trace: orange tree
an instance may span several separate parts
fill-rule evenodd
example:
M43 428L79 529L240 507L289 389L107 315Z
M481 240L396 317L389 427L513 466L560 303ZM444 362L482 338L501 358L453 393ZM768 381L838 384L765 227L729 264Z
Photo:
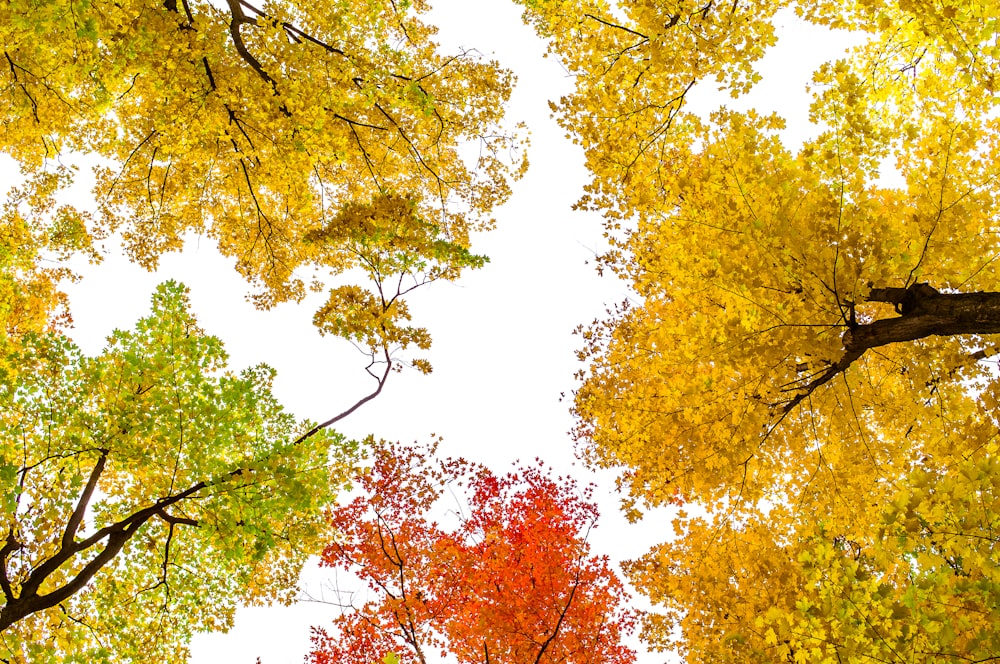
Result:
M435 448L382 444L375 448L373 468L357 477L362 494L330 514L336 536L323 552L323 565L356 574L367 587L368 597L334 621L333 630L316 629L311 663L432 662L437 652L454 656L460 662L541 664L566 661L623 664L634 662L635 653L620 642L634 627L634 613L625 607L626 592L605 558L590 555L587 535L598 519L596 507L571 479L554 478L541 467L524 467L501 477L474 463L433 458ZM449 507L457 522L453 529L443 529L431 516Z
M579 206L603 212L612 246L601 264L632 283L637 299L582 331L587 367L576 395L577 435L587 457L597 465L622 467L629 513L638 518L643 506L663 504L678 492L702 510L682 512L674 526L678 535L629 565L630 578L663 609L645 622L644 636L656 647L677 649L691 662L985 661L1000 655L1000 570L998 563L997 383L991 363L1000 322L997 220L1000 130L996 115L1000 17L994 4L943 2L625 2L613 7L597 0L525 0L526 15L575 77L577 90L554 105L559 121L584 148L592 179ZM685 110L700 81L741 96L760 78L754 66L775 39L774 18L780 9L826 27L867 32L867 41L815 72L810 88L817 136L800 147L782 144L780 116L723 109L701 118ZM891 158L903 181L899 187L882 184L879 167Z

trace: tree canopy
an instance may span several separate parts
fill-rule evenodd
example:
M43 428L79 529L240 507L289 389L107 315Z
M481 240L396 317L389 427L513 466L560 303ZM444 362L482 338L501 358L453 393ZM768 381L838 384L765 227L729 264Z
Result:
M358 445L290 417L269 393L274 371L263 365L236 374L226 371L226 356L219 339L204 334L189 311L184 287L169 282L158 289L150 316L138 322L135 331L114 333L100 357L85 357L59 333L28 333L10 360L19 370L0 386L0 428L4 442L0 464L3 545L0 549L0 588L4 601L0 614L0 659L11 662L186 661L186 644L193 632L230 626L237 602L291 601L302 562L328 533L322 510L349 480L358 455Z
M332 511L331 520L336 536L323 552L322 565L355 574L365 584L367 592L340 596L347 611L334 621L333 630L316 629L310 661L316 664L370 664L380 662L435 662L438 651L462 663L501 664L576 662L631 664L636 653L620 641L634 629L635 613L626 607L627 594L605 557L592 556L587 538L599 515L587 488L581 490L571 478L555 478L541 466L522 467L501 477L465 459L435 459L435 447L381 444L375 448L372 467L356 478L362 494ZM437 522L440 514L454 516L455 528L447 529Z
M484 263L468 251L470 231L490 228L492 208L509 196L509 180L524 168L516 133L501 122L512 83L512 74L471 50L441 54L433 40L434 28L420 21L424 2L274 2L259 6L235 0L222 7L192 0L61 1L47 3L9 2L0 9L4 62L0 75L0 152L14 158L25 176L24 195L33 201L32 227L49 229L43 240L84 251L113 232L134 261L152 268L164 252L179 249L188 233L207 235L255 288L254 298L261 307L304 296L308 288L330 290L329 304L317 313L317 324L362 342L375 341L374 351L430 342L425 329L405 327L409 314L400 298L411 288ZM54 204L53 198L75 178L74 157L83 155L96 164L95 207ZM350 286L329 279L354 268L365 272L373 284ZM462 145L477 148L475 159L459 153Z
M10 0L0 5L0 153L16 161L22 176L0 212L0 661L183 661L191 632L229 625L236 602L289 600L304 556L324 549L325 564L357 573L373 598L316 633L312 661L396 664L441 649L463 662L633 661L620 639L636 620L606 559L590 555L586 535L597 515L589 494L532 466L500 478L476 465L403 446L376 445L372 470L358 474L359 447L328 428L380 392L393 369L431 365L402 351L429 348L430 332L412 321L406 296L414 289L486 264L469 246L525 167L517 130L502 120L513 75L472 50L442 53L417 1L270 2L169 0ZM697 662L989 661L1000 656L1000 601L997 346L1000 323L998 215L1000 10L989 3L759 0L610 3L604 0L521 0L525 15L573 77L575 91L552 105L560 124L583 149L591 179L578 207L602 213L610 246L598 265L629 282L635 296L580 331L584 367L574 402L580 452L593 465L622 469L619 489L631 519L661 504L681 505L672 538L625 566L630 580L657 606L642 621L645 642ZM163 284L134 330L116 332L98 357L83 356L65 334L70 312L58 288L72 254L100 260L100 242L110 238L149 269L193 234L212 239L250 285L261 308L328 290L314 320L320 332L349 339L370 355L375 391L321 423L295 421L273 398L268 367L228 373L221 342L199 329L180 284ZM802 145L785 145L778 114L722 108L702 116L688 102L713 84L739 98L753 88L779 19L793 12L800 20L861 35L860 45L816 70L809 88L816 134ZM467 506L452 531L427 520L445 487L468 486ZM66 204L80 162L95 163L94 206ZM352 480L364 493L344 506L333 502Z
M596 465L621 467L631 516L681 495L692 505L674 525L678 536L629 565L630 577L663 611L647 618L644 635L655 646L678 649L690 661L982 661L1000 654L996 495L997 399L993 334L1000 332L997 212L998 138L996 79L1000 52L996 6L971 3L778 2L610 3L587 0L528 0L526 15L576 79L575 91L554 105L559 121L584 149L592 178L579 206L603 213L611 246L601 265L629 281L637 297L583 330L582 358L589 362L574 400L581 450ZM739 97L759 78L755 65L775 39L775 17L780 10L828 27L866 32L864 43L816 70L810 87L816 136L798 147L781 143L782 117L722 108L705 117L688 112L687 102L713 84ZM902 184L890 186L882 176L894 167Z

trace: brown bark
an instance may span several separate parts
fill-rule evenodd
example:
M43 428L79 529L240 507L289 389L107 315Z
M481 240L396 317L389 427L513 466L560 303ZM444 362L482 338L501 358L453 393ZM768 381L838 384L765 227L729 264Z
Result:
M910 341L932 336L949 336L967 334L1000 334L1000 292L940 293L926 284L916 284L908 288L874 289L868 297L868 301L893 303L901 315L897 317L879 320L847 331L844 336L845 352L862 351L892 343Z
M918 283L905 288L879 288L870 290L867 301L893 304L899 316L875 321L867 324L851 326L843 335L843 355L818 376L802 387L791 400L784 403L782 413L788 413L818 388L846 370L868 350L893 343L912 341L932 336L939 336L1000 334L1000 292L942 293L925 283Z

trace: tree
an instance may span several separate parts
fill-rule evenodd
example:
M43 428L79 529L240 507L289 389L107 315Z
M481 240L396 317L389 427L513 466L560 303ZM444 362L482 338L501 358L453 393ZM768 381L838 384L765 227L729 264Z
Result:
M676 538L629 565L630 578L664 610L646 621L644 635L657 648L677 648L691 662L985 661L1000 655L996 490L997 431L994 333L1000 333L997 207L999 125L995 116L999 48L996 7L963 3L784 2L622 3L617 9L597 0L525 1L527 16L576 78L576 91L555 105L558 118L585 150L592 178L580 206L604 213L611 247L601 265L629 281L637 297L582 331L587 366L575 398L576 434L588 458L598 465L623 467L629 514L638 519L644 506L664 504L678 492L695 507L678 516ZM722 109L702 118L684 107L703 81L741 96L756 81L755 63L775 40L774 17L781 8L825 26L869 32L868 41L813 74L811 115L819 134L795 151L780 142L781 117ZM891 156L903 184L894 187L881 178Z
M367 585L368 601L335 619L332 632L316 628L310 661L315 664L394 661L426 663L434 651L451 654L460 662L633 662L636 654L619 640L633 628L634 614L624 607L625 590L605 559L590 555L586 537L599 515L586 490L581 492L571 479L554 478L540 466L521 468L500 478L483 467L460 459L439 460L434 457L435 446L377 445L371 469L356 479L363 493L330 513L336 535L321 558L325 566L354 573ZM458 525L447 531L431 518L447 493L456 500ZM467 511L454 490L464 486Z
M93 248L97 241L117 232L132 260L153 268L162 253L180 248L187 233L207 234L255 287L259 306L303 298L307 287L322 291L329 279L357 267L373 280L374 292L332 280L329 304L316 316L320 328L339 327L341 317L375 325L353 336L376 337L375 355L402 340L379 324L398 329L409 315L399 299L413 287L437 279L454 279L461 270L484 262L468 253L469 232L491 227L490 210L509 195L509 181L526 165L517 154L517 136L501 126L512 75L471 50L442 55L432 40L434 29L417 18L427 8L424 2L278 2L259 7L242 0L227 2L224 9L195 0L58 1L46 3L11 2L0 8L4 66L0 70L0 152L15 158L26 178L25 194L43 202L47 214L31 216L31 228L56 228L80 249ZM74 178L73 159L82 154L95 161L97 213L50 202ZM479 157L471 169L458 151L471 143ZM426 331L416 328L421 344L429 342Z
M168 282L154 296L152 313L131 332L115 332L100 357L85 357L59 333L29 333L13 359L20 371L0 386L2 446L0 491L3 543L0 547L0 659L7 662L186 661L185 643L194 631L230 626L236 602L292 601L301 564L329 533L321 511L346 484L358 456L358 445L309 423L297 423L269 394L274 371L262 365L235 375L225 370L226 355L219 340L202 332L188 310L184 287Z

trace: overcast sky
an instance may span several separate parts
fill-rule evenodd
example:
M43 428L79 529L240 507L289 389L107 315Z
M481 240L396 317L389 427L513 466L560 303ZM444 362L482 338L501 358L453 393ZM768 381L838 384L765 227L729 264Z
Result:
M626 287L594 272L592 258L602 247L600 218L570 210L587 179L581 154L550 119L547 101L570 91L571 81L556 61L543 58L544 46L521 22L519 9L505 0L437 1L430 21L438 25L443 48L474 47L515 71L519 81L509 109L509 118L526 122L532 134L527 177L515 185L513 199L497 212L497 230L474 239L473 250L491 256L486 269L467 275L457 284L433 284L409 300L416 323L428 325L435 341L429 355L435 370L429 377L412 372L392 376L382 395L340 424L340 430L352 437L375 436L399 441L428 440L432 433L443 435L442 453L485 463L503 473L516 458L527 461L537 456L584 481L598 481L603 520L590 538L596 553L606 553L617 561L639 555L671 532L668 513L651 514L638 526L628 526L618 514L612 474L594 475L574 462L567 402L559 399L573 390L578 341L572 328L603 314L605 307L628 296ZM225 340L234 370L262 362L277 368L276 395L293 414L315 420L327 419L372 389L362 358L346 341L320 337L311 323L318 298L260 313L243 299L247 289L228 260L220 257L208 241L193 239L183 253L164 258L158 274L149 274L127 263L112 250L102 265L83 268L84 280L68 288L76 324L71 334L86 353L98 353L111 329L129 327L149 309L149 298L157 282L177 278L191 288L192 306L203 328ZM816 65L843 52L843 40L786 17L777 46L764 62L765 79L748 101L735 103L703 86L688 95L699 110L722 105L781 112L789 121L785 141L792 146L813 131L804 121L809 103L802 91ZM226 662L280 664L301 662L308 647L309 625L326 623L336 612L328 606L304 605L289 608L241 610L230 634L197 636L192 647L196 664ZM664 661L665 656L640 653L641 664Z

